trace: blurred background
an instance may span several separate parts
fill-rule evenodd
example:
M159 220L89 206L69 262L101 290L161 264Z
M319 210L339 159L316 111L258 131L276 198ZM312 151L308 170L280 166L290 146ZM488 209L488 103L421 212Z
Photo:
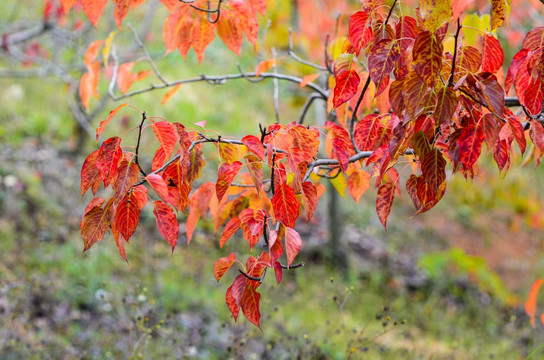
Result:
M311 223L298 225L304 245L299 258L307 266L285 273L281 286L268 277L261 287L262 332L242 317L235 324L224 301L225 291L236 274L232 271L217 285L212 272L213 261L233 251L247 253L247 247L230 240L227 250L220 251L211 219L202 219L189 247L183 230L174 254L156 229L151 207L144 208L139 228L127 248L128 264L120 257L110 235L84 254L78 225L90 195L80 196L79 174L86 155L98 147L91 133L117 104L106 96L109 79L103 74L99 84L100 99L91 99L90 112L82 108L76 86L85 69L82 58L89 43L116 31L114 41L119 58L137 59L143 56L130 29L117 30L109 3L96 30L78 12L52 17L55 29L9 44L8 35L43 26L43 7L35 2L7 0L0 15L0 31L3 35L0 53L0 359L115 359L119 358L212 359L368 358L373 359L522 359L544 342L541 323L532 328L523 309L531 284L543 274L544 206L543 170L515 153L509 173L501 175L485 149L480 161L480 176L468 181L461 176L450 176L444 199L430 212L417 216L406 192L396 201L385 233L375 213L375 189L371 188L356 205L351 197L329 186ZM177 52L164 56L161 27L167 12L158 1L149 0L125 19L134 25L162 73L170 80L238 72L237 63L250 72L276 48L281 73L308 75L315 71L288 58L288 28L295 28L294 45L297 55L322 63L325 32L334 32L336 22L344 24L359 2L270 0L267 17L261 17L258 53L246 42L239 58L216 38L200 66L192 50L185 61ZM186 84L162 107L163 89L127 99L129 103L150 114L186 124L207 120L207 127L232 138L258 133L258 125L275 123L272 81L253 84L240 79L216 86L205 83ZM513 1L509 25L498 33L508 64L527 30L542 23L544 6L538 1ZM310 90L280 82L280 121L296 121ZM123 133L128 142L134 142L140 114L125 107L108 127L105 137ZM212 148L200 181L216 181L214 152ZM324 104L316 102L306 119L308 124L322 121ZM149 166L156 144L144 137L141 153ZM159 81L152 75L133 86L134 90ZM482 14L488 13L488 1L472 4ZM137 62L134 71L150 68L144 60ZM404 11L414 4L403 2Z

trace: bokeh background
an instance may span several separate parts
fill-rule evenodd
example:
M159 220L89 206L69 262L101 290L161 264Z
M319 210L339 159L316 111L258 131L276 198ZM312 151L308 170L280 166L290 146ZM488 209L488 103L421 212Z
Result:
M270 277L262 284L262 331L241 317L235 324L223 300L228 282L237 274L229 272L219 285L211 273L214 260L233 251L247 252L241 241L231 240L228 249L221 251L210 219L201 220L190 246L183 231L174 254L156 229L151 207L144 209L138 230L127 249L128 265L119 255L110 235L84 254L78 226L89 195L80 197L79 174L84 157L98 146L88 133L118 104L106 98L92 100L89 113L79 111L73 88L83 73L82 57L89 43L114 32L118 56L133 60L141 55L130 30L117 31L109 4L97 30L85 22L84 16L71 13L59 27L85 29L72 38L69 32L37 37L16 45L30 60L26 62L4 46L0 52L0 359L171 359L292 359L296 358L443 359L522 359L544 342L542 324L532 328L523 309L532 282L543 275L544 205L543 168L517 154L507 175L500 174L485 149L478 178L466 181L462 176L450 176L445 198L430 212L417 216L406 193L395 204L385 233L375 213L375 189L371 188L358 203L329 187L312 222L296 227L303 236L304 247L299 257L307 266L286 273L280 286ZM250 71L276 47L283 72L306 75L313 71L287 58L288 28L295 28L294 43L298 55L321 62L323 51L323 33L334 30L337 16L344 23L357 2L269 0L268 16L259 20L263 29L269 25L265 39L261 31L258 54L245 42L241 58L228 51L223 43L216 39L200 65L191 51L186 62L177 52L165 56L161 37L162 21L167 14L156 1L148 1L126 19L135 26L163 74L172 80L206 74L237 73L237 64ZM160 105L164 89L128 99L129 103L153 115L187 124L207 120L207 128L235 137L258 133L258 125L275 123L272 81L253 84L239 80L216 86L200 83L183 85L166 105ZM544 21L544 6L538 1L513 1L509 25L497 32L508 61L519 48L524 32ZM0 34L10 34L42 23L42 2L7 0L0 15ZM297 119L308 91L280 82L280 119L286 123ZM126 132L127 141L135 140L132 128L140 122L138 112L123 109L107 129L106 137ZM215 181L216 169L211 149L201 180ZM322 121L324 104L317 103L307 118L309 123ZM155 144L144 136L142 154L150 164ZM471 8L485 14L489 7L488 1L477 1ZM133 89L158 82L152 75ZM100 83L101 95L107 90L108 80L104 75ZM139 61L136 70L149 68L145 61ZM408 12L413 2L403 2L403 10Z

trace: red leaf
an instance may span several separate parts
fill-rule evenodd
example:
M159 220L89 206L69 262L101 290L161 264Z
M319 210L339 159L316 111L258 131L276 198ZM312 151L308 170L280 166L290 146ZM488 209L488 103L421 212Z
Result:
M525 310L526 314L530 317L530 322L533 328L535 327L534 318L535 320L536 313L537 297L542 284L544 284L544 280L538 278L532 285L529 294L528 298L525 304Z
M507 116L507 118L508 124L517 143L523 155L526 149L526 141L524 129L523 125L520 121L515 115L512 114Z
M368 14L363 11L359 11L354 14L350 16L349 23L349 33L348 38L350 42L355 49L357 54L359 54L360 50L369 43L373 36L373 32L371 27L367 27Z
M260 191L263 182L264 176L263 168L262 164L258 158L251 154L245 155L246 166L253 182L255 184L257 191Z
M285 225L286 227L293 228L299 215L299 203L296 197L295 191L289 186L285 184L281 184L281 185L277 187L275 194L271 200L276 218L279 221Z
M105 199L101 197L96 197L98 198L93 198L87 205L84 212L82 219L80 223L80 232L83 227L84 223L84 218L87 213L94 207L96 206L101 207L105 203Z
M170 245L173 252L176 245L179 233L179 224L175 213L173 209L169 206L160 201L154 201L154 210L153 212L155 216L158 229L161 234L167 241Z
M261 142L256 136L252 135L247 135L241 139L242 143L253 153L258 156L261 161L265 161L265 150Z
M427 151L423 156L421 160L421 167L423 175L424 181L428 184L430 189L437 195L441 186L446 179L446 175L445 171L446 161L438 149L432 149L431 151Z
M91 96L99 99L99 95L97 90L99 77L99 67L100 65L98 61L94 61L90 67L88 68L88 72L83 75L80 81L79 88L79 93L81 100L83 106L87 109L89 109L89 103Z
M531 80L527 88L525 88L522 104L526 106L528 111L534 116L540 113L542 109L543 100L544 96L544 87L543 80L539 78ZM517 87L516 90L517 93Z
M457 140L457 144L459 152L459 160L463 165L464 169L467 170L471 169L473 165L479 157L481 153L481 147L485 137L482 127L478 124L473 124L463 128L459 137Z
M235 12L226 10L228 11L222 11L217 24L217 33L231 51L240 56L240 50L243 40L243 34L242 27L240 23L240 19Z
M104 8L107 3L107 0L81 0L82 7L84 12L91 23L96 27L99 19L102 14Z
M318 201L318 197L317 190L314 184L310 182L304 182L301 187L302 193L302 205L305 212L306 222L309 222L313 216L317 207Z
M360 121L359 121L355 127L354 134L354 138L358 148L362 151L371 151L375 149L380 145L377 141L379 140L380 134L383 129L383 126L380 121L380 117L376 114L369 114L364 118Z
M270 69L276 64L276 60L272 59L269 59L262 61L257 65L256 70L256 76L260 76L263 72L265 72Z
M216 193L218 201L220 202L236 176L242 166L242 163L238 161L231 164L224 163L219 167L218 174L218 179L216 185Z
M304 87L310 83L314 81L319 77L320 73L315 73L307 75L303 77L302 76L302 80L299 85L300 87Z
M426 31L419 34L416 38L413 48L413 66L415 71L418 75L429 87L433 87L436 82L442 66L442 60L443 46L439 39L432 33L428 31Z
M96 162L97 167L105 187L107 187L111 181L115 179L116 173L118 166L120 160L122 156L122 150L120 146L121 138L117 137L112 137L103 142L98 155Z
M241 224L240 218L236 217L230 220L225 227L225 228L220 238L220 248L222 248L226 243L239 228Z
M128 242L130 238L136 230L139 220L141 209L138 205L139 205L138 201L135 197L135 191L132 191L125 196L120 202L117 206L115 212L114 221L119 231Z
M114 12L114 18L117 25L120 28L125 17L127 16L129 8L132 7L133 10L144 2L144 0L114 0L115 5Z
M258 241L263 233L264 227L264 214L263 210L245 209L240 212L239 217L243 231L244 238L249 242L251 250L254 246Z
M247 319L256 326L260 327L260 323L259 325L261 315L259 309L260 294L253 288L254 287L250 285L246 287L241 299L240 303L243 312Z
M341 73L335 78L336 82L334 89L333 102L333 107L336 108L346 102L350 100L357 92L358 87L360 80L359 76L357 71L352 70L348 70Z
M174 150L178 140L177 132L172 124L166 121L159 121L151 124L151 125L156 137L164 150L167 158L169 158Z
M118 70L117 77L117 86L122 93L125 94L127 93L129 89L133 84L135 82L143 79L149 75L150 71L142 71L138 73L132 73L131 70L135 64L134 62L129 62L121 65Z
M302 242L300 236L298 232L291 228L287 227L286 230L286 248L285 250L287 258L287 266L290 267L298 253L299 253L302 246Z
M128 104L126 103L120 105L109 113L107 119L102 121L96 131L96 139L98 142L98 139L101 134L105 129L109 122L110 122L120 109L121 109Z
M156 174L150 174L145 177L145 178L151 187L160 198L165 202L170 203L169 198L168 187L164 180L160 175ZM176 204L171 204L174 205Z
M99 153L99 150L95 150L90 153L83 163L81 173L81 193L82 197L86 192L90 187L94 196L100 184L101 180L99 171L96 164Z
M186 179L189 184L193 183L196 179L200 177L202 169L206 163L206 161L201 150L193 149L190 154L189 161L189 167L186 172Z
M376 201L376 210L379 218L381 222L386 230L386 225L392 206L394 198L395 189L395 185L392 183L386 183L382 184L378 190Z
M370 185L370 174L365 171L361 170L355 170L348 178L348 190L350 194L354 199L356 203L358 203L362 195L369 189Z
M82 237L84 241L84 251L88 250L93 244L101 240L104 236L106 231L110 228L112 215L111 206L112 202L108 202L103 209L99 206L95 206L84 215L81 231Z
M499 41L493 36L489 34L483 34L482 53L482 66L481 71L494 73L498 71L502 66L504 61L504 53Z
M274 269L277 282L278 286L282 281L283 275L283 270L280 263L276 261L274 264Z
M138 165L135 164L126 160L122 160L117 170L117 175L113 184L112 185L117 197L122 198L132 186L138 179L139 170Z
M436 106L434 113L434 117L438 125L445 123L447 124L450 123L459 101L454 91L449 88L445 86L438 91Z
M174 87L167 92L166 92L161 101L161 105L163 105L164 106L172 97L179 89L182 85L181 83L174 86Z
M233 284L227 289L226 296L226 302L228 307L232 314L235 321L237 321L238 313L239 315L240 306L236 304L236 302L232 294L232 288Z
M208 19L206 14L199 14L197 18L193 21L192 39L191 39L193 48L197 56L199 63L201 62L204 57L204 52L208 45L212 42L215 37L215 24L211 23ZM224 16L221 14L221 18Z
M396 62L400 56L400 48L396 41L389 39L382 39L372 47L368 61L368 66L370 70L370 76L372 80L381 91L377 91L376 96L378 96L386 87L380 87L384 81L388 82L390 74L395 66Z
M179 210L185 212L185 209L189 203L189 194L191 190L191 186L184 178L182 169L179 162L175 162L166 168L162 176L167 184L169 196L169 203L173 205Z
M522 49L525 49L533 51L539 51L544 45L544 27L540 26L534 28L527 33L523 41L522 45Z
M152 171L156 171L156 170L161 168L166 162L168 159L164 150L161 146L156 151L152 161Z
M218 146L219 154L224 163L231 163L235 161L239 158L239 154L236 146L232 144L228 143L219 143Z
M236 260L236 258L235 253L231 253L228 257L224 257L219 259L215 261L213 267L213 271L216 281L218 282L229 269Z

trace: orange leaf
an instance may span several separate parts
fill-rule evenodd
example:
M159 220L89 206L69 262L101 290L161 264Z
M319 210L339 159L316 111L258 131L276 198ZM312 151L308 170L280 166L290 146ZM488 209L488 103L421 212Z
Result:
M256 75L260 77L261 73L265 72L271 68L276 64L276 61L273 59L268 59L259 63L256 68Z
M98 159L99 150L94 150L85 160L82 167L81 174L81 193L82 197L90 187L94 196L99 186L101 181L100 174L96 165L97 157Z
M166 121L159 121L151 124L153 130L157 139L158 139L161 146L165 152L166 157L169 158L174 150L178 140L177 132L172 124Z
M230 238L239 228L241 224L241 220L237 217L235 217L230 220L225 227L225 228L220 238L220 248L222 248Z
M154 210L153 212L155 216L158 229L161 234L167 241L170 245L173 252L176 245L179 233L179 224L175 213L173 209L169 206L160 201L154 201Z
M206 161L201 150L193 149L190 154L189 159L189 166L186 170L186 178L189 184L193 183L193 181L200 177L202 169L206 163Z
M260 191L263 182L264 176L263 168L262 164L258 158L255 155L249 154L244 157L246 161L247 168L252 180L256 187L257 191Z
M276 219L282 223L289 228L293 228L299 215L299 207L300 205L296 197L295 191L289 186L285 184L281 184L281 185L277 187L276 192L271 201L273 206L274 212Z
M286 248L285 250L287 258L287 266L290 267L295 258L299 253L302 246L302 242L300 236L298 232L291 228L287 227L286 230L286 242L285 240Z
M156 151L152 161L152 171L155 171L160 168L165 164L168 159L164 150L161 146Z
M252 135L247 135L241 139L242 143L252 152L259 157L260 160L263 161L265 160L265 151L263 146L261 142L256 136Z
M239 156L237 148L235 145L228 143L219 143L218 146L219 150L219 154L222 160L226 163L232 163L237 160Z
M310 83L314 81L319 77L320 73L312 73L314 74L310 74L303 77L302 80L299 85L300 87L304 87Z
M108 0L81 0L82 7L84 12L91 23L97 28L97 23L99 19Z
M365 171L358 169L351 174L348 178L348 190L350 194L354 199L356 203L358 203L362 195L369 189L370 185L370 174Z
M119 203L115 212L114 221L119 231L123 236L127 242L136 230L139 220L141 209L138 201L135 197L135 192L133 191L126 195Z
M317 207L318 201L318 197L317 190L314 184L310 182L303 182L302 185L302 205L305 212L306 222L309 222L313 216Z
M128 104L126 103L119 105L118 107L111 111L110 112L106 120L101 121L96 131L96 140L98 141L99 136L100 136L105 129L109 122L110 122L120 109L121 109Z
M105 188L107 187L111 181L115 179L119 161L121 160L122 154L122 150L120 146L121 138L117 137L112 137L103 142L101 147L97 158L96 165L99 171L101 179L103 180Z
M219 259L215 261L213 267L213 272L216 280L218 283L225 273L229 270L232 265L236 260L236 258L235 253L231 253L228 257L224 257Z
M260 294L253 288L254 287L250 285L246 287L241 299L240 303L243 312L247 319L256 326L260 327L259 323L261 315L259 309Z
M525 310L526 314L530 317L530 321L533 328L535 327L534 318L535 320L536 312L536 308L537 298L540 288L544 282L544 280L540 279L538 279L532 284L528 299L525 304Z
M72 7L76 2L78 0L60 0L61 3L63 7L64 13L67 14Z
M89 102L92 95L96 98L100 98L97 90L99 77L99 61L94 61L88 72L83 75L80 81L79 88L79 93L81 100L83 106L87 109L89 109Z
M96 58L98 54L100 48L104 42L101 40L96 40L91 43L87 49L85 54L84 57L84 63L88 71L89 70L90 71L93 65L93 62Z
M393 183L387 183L380 186L378 190L376 201L376 210L379 218L384 228L386 228L386 224L390 213L394 198L395 186Z
M169 196L169 203L175 206L175 208L184 212L186 208L189 203L189 194L191 190L191 186L184 178L183 171L179 163L180 162L175 162L166 168L162 176L167 184Z
M112 214L111 207L112 201L109 201L102 209L100 206L96 205L85 214L83 220L83 225L81 231L82 237L84 241L84 251L88 250L93 244L99 241L104 237L105 233L110 227Z
M218 179L216 185L216 193L218 201L220 202L236 176L242 166L242 162L237 161L231 164L224 163L219 167L218 174Z
M138 73L132 73L131 70L135 64L134 62L129 62L121 65L118 70L117 77L117 86L123 94L127 93L129 89L135 81L141 80L149 75L150 71L142 71Z
M145 177L145 178L151 187L160 198L164 201L168 203L170 203L169 198L168 187L164 180L160 175L156 174L150 174ZM176 204L171 204L174 205Z
M217 34L223 41L231 51L240 56L240 50L243 40L243 34L242 27L240 23L240 19L235 12L227 10L222 12L218 22L217 23Z
M113 0L115 5L114 12L114 18L117 25L120 28L125 17L127 16L129 8L132 7L133 10L144 2L144 0Z
M117 170L117 175L112 185L117 197L122 198L132 186L138 180L139 168L137 164L130 162L126 160L122 160Z
M174 86L174 87L167 92L166 93L163 97L161 101L161 104L164 106L179 89L182 85L181 83Z

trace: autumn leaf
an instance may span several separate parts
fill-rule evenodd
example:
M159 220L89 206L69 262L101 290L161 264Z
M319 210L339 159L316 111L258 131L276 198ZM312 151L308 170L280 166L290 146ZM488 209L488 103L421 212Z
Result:
M379 187L376 200L376 210L381 223L386 230L386 225L392 206L394 198L395 189L395 185L389 182L384 184Z
M136 230L139 220L141 209L138 204L134 190L126 195L124 197L117 206L114 217L114 221L117 226L119 231L127 242Z
M116 194L116 196L120 198L124 196L131 187L135 184L138 179L139 169L138 165L126 160L122 160L117 170L117 175L114 182L113 181L112 187Z
M250 285L246 287L244 292L240 301L240 305L244 314L248 320L256 326L260 328L260 318L261 316L259 308L260 294Z
M100 65L98 61L94 61L87 71L82 77L80 81L79 88L79 95L83 106L88 110L91 96L99 99L99 95L97 90L99 77L99 65Z
M247 135L241 139L242 143L253 153L262 161L265 161L265 150L262 143L261 142L256 136L252 135Z
M154 201L154 210L153 212L155 216L158 230L171 246L173 252L176 245L179 234L179 224L175 213L173 209L169 206L160 201Z
M121 159L122 155L122 150L120 146L121 138L117 137L112 137L103 142L98 154L96 162L96 166L100 174L100 176L103 181L105 187L107 187L111 181L111 180L115 179L118 164Z
M354 199L356 203L358 203L362 195L369 189L370 185L370 174L365 171L358 169L351 174L348 178L347 184L349 193Z
M113 0L115 5L114 10L114 18L117 25L120 29L124 19L127 15L130 7L134 9L140 5L146 0Z
M120 110L128 104L126 103L120 105L110 112L106 120L101 121L98 128L96 130L96 139L98 142L99 137L105 129L106 127L113 118L117 113Z
M94 196L100 185L101 179L99 171L96 164L99 153L99 150L95 150L88 155L84 162L82 166L81 175L81 193L82 197L86 192L90 187Z
M281 184L276 190L276 192L271 201L273 206L274 212L276 219L282 223L289 228L294 228L297 219L299 215L299 203L296 197L295 191L291 187L286 184Z
M151 126L156 137L161 145L162 148L165 152L166 157L169 158L174 150L178 140L177 132L172 124L166 121L161 121L157 122L152 122Z
M302 242L299 233L293 229L287 226L286 231L286 248L285 250L287 258L287 265L289 268L298 254L302 246Z
M310 83L314 81L319 77L320 73L312 73L314 74L310 74L303 77L299 85L300 87L304 87Z
M424 154L421 160L421 166L423 177L431 190L438 195L440 186L444 183L446 179L446 175L445 171L446 161L438 149L432 149Z
M491 0L491 31L495 30L502 25L505 19L508 4L507 3L508 0Z
M478 124L473 124L467 126L463 128L459 137L457 140L457 144L459 151L459 160L463 165L464 169L466 170L470 169L479 157L481 153L481 147L485 137L485 135L482 129L482 126Z
M165 105L179 89L182 85L181 83L174 86L174 87L167 92L166 92L161 101L161 105Z
M225 227L219 241L220 247L221 249L226 243L239 228L240 228L241 222L239 218L235 217L230 220Z
M216 193L218 201L220 202L236 176L242 166L242 162L237 161L231 164L224 163L219 167L218 174L218 179L216 185Z
M84 12L91 23L97 28L97 23L102 14L104 8L108 0L81 0L81 4Z
M235 253L231 253L228 257L224 257L219 259L215 261L213 267L213 272L216 280L218 283L225 273L229 270L232 265L236 260L236 258Z
M359 11L354 14L350 16L349 23L349 33L348 38L353 47L354 47L358 56L360 50L370 42L374 35L371 27L367 27L367 22L369 17L367 13L363 11Z
M416 38L413 48L413 66L416 73L424 82L424 83L430 87L434 86L436 82L442 66L442 60L443 46L435 34L428 31L419 34Z
M134 82L145 79L150 73L150 70L141 71L137 73L132 73L131 71L136 62L128 62L119 66L117 77L117 86L122 94L126 94L131 86L132 86Z
M544 280L538 279L532 284L528 299L525 303L525 311L527 315L530 319L530 322L533 328L535 327L535 322L534 322L536 314L536 309L537 297L542 284L544 284Z
M348 101L356 94L360 80L360 78L357 71L351 69L342 72L335 77L336 83L333 92L333 107L336 108L344 103Z
M318 201L317 187L313 183L309 182L304 182L301 187L302 199L302 204L305 214L306 222L309 222L313 216L317 207Z
M489 34L484 34L482 38L482 64L481 71L484 72L496 73L502 66L504 61L504 53L502 48L499 42L493 35Z
M164 180L160 175L156 174L150 174L145 177L145 178L148 183L158 196L165 202L166 202L170 203L169 198L168 186ZM176 204L171 204L174 205Z
M94 207L86 213L83 219L83 225L81 229L81 232L84 243L84 251L88 250L95 243L101 240L111 225L111 219L112 215L111 206L112 202L110 201L102 208L98 205Z
M452 15L452 0L420 0L419 10L422 18L423 19L423 23L426 29L433 33L437 31L440 26L449 21Z
M274 59L266 59L268 60L261 61L256 67L256 76L260 76L263 72L265 72L270 69L276 64L276 60Z
M373 46L368 59L368 64L370 71L370 76L372 80L379 89L376 93L377 97L385 88L380 88L384 81L386 85L388 83L390 74L395 66L396 62L400 56L400 49L396 41L387 38L379 41Z

